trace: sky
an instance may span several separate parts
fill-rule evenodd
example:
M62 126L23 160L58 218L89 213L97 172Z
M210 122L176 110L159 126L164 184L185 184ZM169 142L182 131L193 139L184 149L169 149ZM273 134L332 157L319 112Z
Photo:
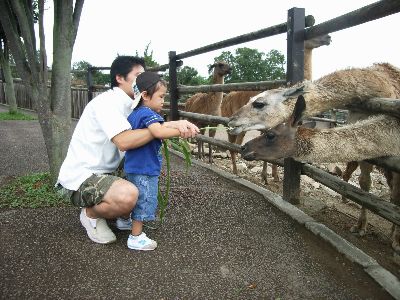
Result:
M117 55L135 55L137 51L142 56L147 43L153 52L153 58L160 64L168 64L168 51L175 51L179 54L220 41L286 22L288 9L295 7L305 8L305 15L313 15L318 24L360 8L377 1L363 0L333 1L309 0L281 0L277 1L255 0L240 1L224 0L203 0L199 1L169 0L148 0L144 1L124 0L85 0L73 53L72 63L84 60L95 66L110 66ZM388 62L400 68L400 41L397 30L400 26L400 13L343 30L331 33L332 44L315 49L313 53L313 80L334 71L350 67L366 67L378 62ZM234 52L236 48L243 47L254 48L266 53L273 49L277 49L286 56L286 33L238 45L183 59L184 66L194 67L202 76L208 76L207 65L212 64L215 58L225 51ZM48 52L50 67L52 60L52 14L51 1L48 1L45 17L46 47Z

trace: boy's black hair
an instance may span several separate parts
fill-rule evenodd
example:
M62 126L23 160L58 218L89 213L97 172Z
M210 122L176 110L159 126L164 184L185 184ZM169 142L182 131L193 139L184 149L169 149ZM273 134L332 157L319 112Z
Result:
M110 74L111 82L111 88L116 87L118 87L118 83L116 79L117 74L124 77L122 78L126 78L127 74L131 72L133 67L137 65L141 65L144 69L145 67L145 62L143 58L135 56L117 56L113 62L111 66Z
M167 82L164 80L162 78L158 73L146 71L137 76L136 83L136 87L138 88L139 92L147 92L147 95L151 98L158 89L159 89L160 85L167 87ZM141 97L136 108L142 106L143 102L143 98Z

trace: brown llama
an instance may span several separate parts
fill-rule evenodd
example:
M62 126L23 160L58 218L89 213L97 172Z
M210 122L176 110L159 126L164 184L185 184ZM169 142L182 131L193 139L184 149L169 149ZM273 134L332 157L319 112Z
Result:
M223 96L223 92L211 92L207 93L197 93L186 100L185 105L185 111L190 112L211 115L217 116L221 116L221 104ZM212 84L224 84L224 76L231 73L231 67L226 63L221 61L217 62L210 66L209 71L213 70ZM201 133L204 134L205 131L204 126L211 125L200 121L190 120L195 124L201 129ZM203 147L203 143L198 142L198 156L201 157ZM209 129L209 136L214 137L216 133L216 129ZM212 163L212 148L209 144L209 162Z

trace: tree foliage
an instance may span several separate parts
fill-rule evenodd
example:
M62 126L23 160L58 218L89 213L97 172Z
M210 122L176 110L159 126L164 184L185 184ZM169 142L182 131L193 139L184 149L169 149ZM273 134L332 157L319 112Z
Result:
M73 84L77 84L86 85L87 77L87 71L88 73L89 68L94 67L88 62L83 60L78 62L73 63ZM109 73L104 73L99 70L91 70L92 74L93 84L98 85L106 85L111 83L109 82L111 82Z
M143 57L146 65L146 68L156 67L160 65L154 60L153 55L153 50L150 51L150 46L151 42L149 42L146 46L144 51L143 56L140 55L137 50L135 55L140 57Z
M188 66L184 66L183 68L179 68L177 73L177 77L179 84L186 85L201 85L206 84L208 83L207 79L199 75L197 70L192 67Z
M224 78L226 83L245 82L250 82L283 79L285 78L285 71L284 67L285 63L285 56L278 51L274 49L266 54L255 49L247 48L245 47L236 49L234 54L229 51L225 51L219 56L215 58L215 62L221 60L227 62L232 68L232 73Z

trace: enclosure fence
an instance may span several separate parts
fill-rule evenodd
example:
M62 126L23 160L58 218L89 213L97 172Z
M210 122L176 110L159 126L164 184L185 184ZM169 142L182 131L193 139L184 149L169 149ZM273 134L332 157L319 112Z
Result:
M243 90L258 90L263 91L281 86L285 84L290 85L302 81L304 77L304 41L312 38L344 29L400 12L400 1L394 0L384 0L369 5L314 26L314 18L310 16L305 17L305 8L293 8L288 11L287 22L202 47L179 54L174 51L169 51L169 78L170 106L169 115L171 119L176 120L183 117L213 123L227 125L229 119L225 118L186 112L178 110L178 100L182 94L197 92L225 92ZM286 81L273 81L227 84L220 84L197 86L180 86L177 81L177 67L183 59L215 50L259 39L276 35L287 33L287 68ZM306 175L344 196L360 204L395 224L400 225L400 207L385 201L354 186L310 164L302 163L290 158L269 162L284 166L283 192L283 199L297 205L300 197L300 175ZM352 108L377 113L388 113L399 117L399 102L392 99L370 99L364 102L354 103ZM400 172L400 158L396 157L372 159L368 161L374 164L385 167L396 172ZM200 135L196 139L233 151L240 152L240 146L216 139Z

